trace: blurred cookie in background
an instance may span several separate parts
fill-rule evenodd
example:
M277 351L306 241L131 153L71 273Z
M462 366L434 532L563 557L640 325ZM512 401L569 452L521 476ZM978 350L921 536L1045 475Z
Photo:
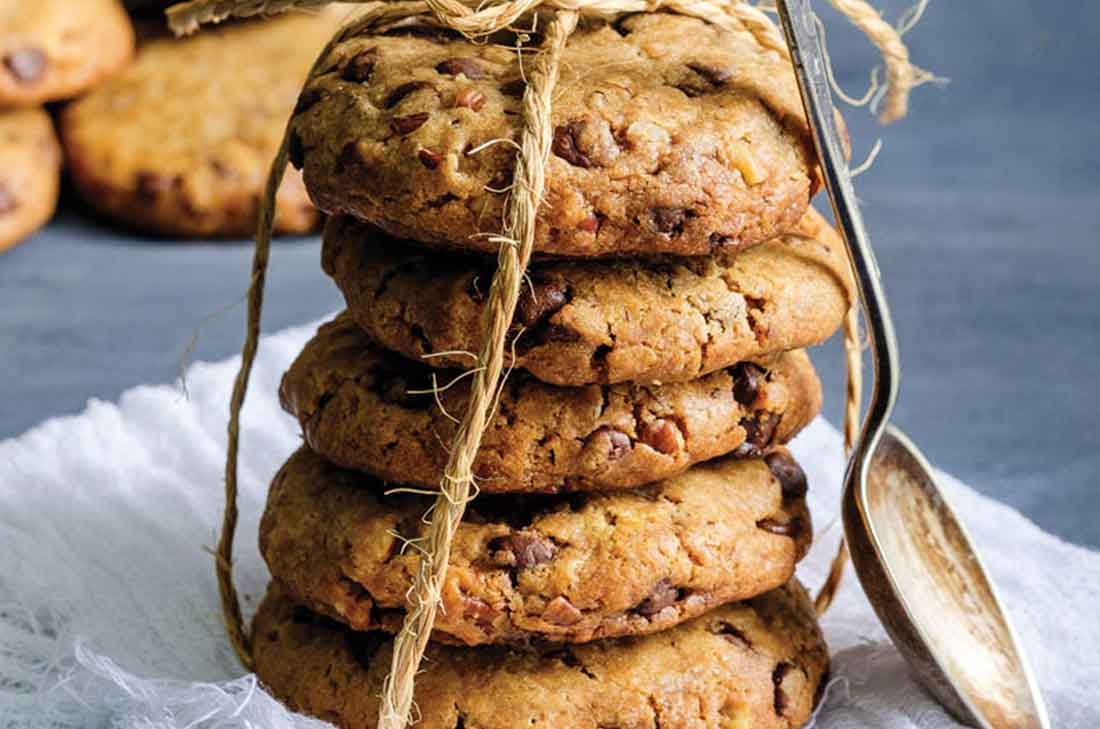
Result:
M0 0L0 107L33 105L72 97L119 71L132 57L134 50L134 34L129 18L118 0Z
M62 139L75 188L92 207L128 227L163 235L195 237L245 237L253 234L266 175L305 76L320 49L337 28L344 12L331 11L230 24L178 40L160 35L140 45L136 59L126 71L67 107L61 115ZM305 233L316 226L319 214L312 205L297 172L289 169L278 195L276 232Z
M56 207L59 184L61 153L49 115L38 107L18 110L0 111L0 253L34 232L51 217Z

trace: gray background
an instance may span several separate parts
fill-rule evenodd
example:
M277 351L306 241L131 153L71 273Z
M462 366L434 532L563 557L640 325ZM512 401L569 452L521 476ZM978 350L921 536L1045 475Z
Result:
M919 442L933 461L983 491L1019 508L1048 530L1076 542L1100 547L1100 511L1094 495L1100 462L1094 419L1100 408L1096 358L1100 355L1100 251L1095 240L1100 229L1100 6L1092 2L934 1L923 21L908 37L916 61L951 79L949 86L917 89L909 119L882 130L862 110L847 111L858 159L879 135L887 144L876 166L857 181L898 326L905 366L897 421ZM243 296L251 254L246 243L185 243L144 239L102 226L67 199L57 220L35 238L0 257L0 438L16 435L51 415L80 412L89 397L115 399L125 389L141 383L173 381L181 355L199 321ZM310 320L340 306L338 294L319 270L317 240L309 238L279 241L273 254L265 318L267 331ZM827 8L834 62L843 85L854 91L863 88L874 53ZM203 327L194 356L201 359L223 358L239 350L244 310L237 306ZM843 374L838 344L834 341L815 355L829 396L825 414L838 423ZM905 4L892 0L881 5L895 19Z

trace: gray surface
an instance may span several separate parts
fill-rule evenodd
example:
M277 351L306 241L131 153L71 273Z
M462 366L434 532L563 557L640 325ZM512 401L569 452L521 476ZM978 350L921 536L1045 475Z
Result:
M848 111L858 158L880 133L887 145L876 167L857 181L898 325L905 370L897 419L937 464L1028 514L1046 529L1079 543L1100 546L1100 521L1094 491L1100 465L1095 417L1100 408L1096 360L1100 353L1100 248L1096 240L1100 227L1100 46L1093 37L1100 24L1100 5L1069 2L999 3L975 0L933 3L924 22L909 37L916 60L953 79L948 87L918 89L909 120L882 131L859 111ZM88 397L111 399L138 383L172 381L181 353L202 318L243 295L251 251L243 244L173 244L136 238L99 226L70 208L33 241L0 258L0 437L16 435L50 415L79 412ZM319 270L315 239L278 243L273 255L265 324L269 331L319 316L339 306L339 297ZM848 88L859 88L872 55L863 42L827 14L838 73ZM237 352L244 314L239 306L204 327L194 357L221 358ZM835 341L815 356L828 390L827 416L838 423L843 367ZM884 4L895 15L903 4L895 1Z

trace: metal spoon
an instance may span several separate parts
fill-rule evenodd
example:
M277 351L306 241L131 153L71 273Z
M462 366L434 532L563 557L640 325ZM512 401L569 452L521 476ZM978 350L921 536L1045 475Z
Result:
M1026 659L994 589L964 529L938 490L931 467L910 440L888 423L896 399L900 372L894 331L870 242L863 225L837 130L821 45L809 0L779 0L778 7L835 216L846 240L871 338L875 378L867 417L846 469L842 508L845 533L858 577L868 598L893 641L923 685L961 722L983 729L1049 729L1046 711Z

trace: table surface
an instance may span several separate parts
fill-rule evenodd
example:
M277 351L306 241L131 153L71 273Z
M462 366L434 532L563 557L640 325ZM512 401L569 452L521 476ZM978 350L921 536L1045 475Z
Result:
M1078 543L1100 547L1100 508L1095 497L1100 443L1095 421L1100 405L1096 360L1100 352L1100 248L1096 240L1100 227L1100 47L1091 36L1100 25L1100 5L1038 1L1009 4L972 0L965 3L934 3L909 39L915 60L952 79L946 86L917 89L909 119L882 130L860 110L847 111L858 158L879 135L886 145L875 166L857 181L897 324L904 366L897 420L936 464L1022 511L1050 531ZM80 412L89 398L112 400L136 384L174 381L182 355L200 324L193 359L221 359L238 351L243 327L243 298L251 252L248 243L186 243L142 238L107 227L67 198L57 219L31 240L0 257L0 438L17 435L49 416ZM340 307L339 294L319 270L317 238L280 240L273 251L265 313L266 331L312 320ZM860 88L874 55L863 41L826 13L839 80L849 89ZM814 353L827 393L826 416L839 423L844 378L838 341L831 342ZM903 3L884 3L895 18Z

